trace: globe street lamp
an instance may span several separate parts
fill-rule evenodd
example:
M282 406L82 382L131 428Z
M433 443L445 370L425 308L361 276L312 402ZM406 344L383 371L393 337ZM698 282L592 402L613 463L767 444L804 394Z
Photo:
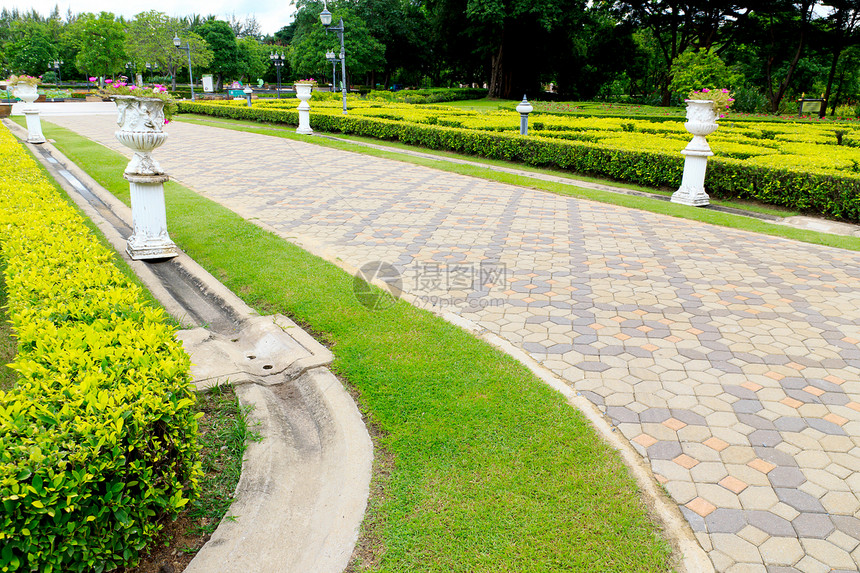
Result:
M270 59L276 67L277 73L277 98L280 98L281 84L281 68L284 64L285 60L285 55L274 52L269 54Z
M336 65L340 60L333 51L326 52L326 60L332 63L333 71L333 77L331 90L332 92L336 91Z
M57 76L58 78L57 83L57 89L59 89L61 82L61 72L60 67L64 62L61 60L54 60L52 64L53 64L53 70L54 68L57 72Z
M158 69L158 67L157 63L152 64L147 62L145 65L150 74L150 83L153 83L153 72Z
M192 71L190 54L191 52L190 43L188 43L184 46L181 45L181 41L177 34L173 39L173 43L176 48L187 52L189 72L190 85L191 91L191 100L194 101L195 97L193 85L193 76Z
M339 57L342 68L342 90L343 114L347 115L347 108L346 97L347 93L346 80L345 57L344 38L344 25L342 17L337 27L330 27L332 19L332 15L327 9L327 5L324 3L324 9L320 16L321 22L326 28L326 32L331 31L336 32L339 38L341 46Z

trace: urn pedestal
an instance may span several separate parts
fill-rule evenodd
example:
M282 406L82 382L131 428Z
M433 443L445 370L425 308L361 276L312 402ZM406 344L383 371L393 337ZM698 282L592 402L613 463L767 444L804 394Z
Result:
M137 260L170 258L179 255L179 250L169 236L167 229L163 183L170 180L150 153L165 142L167 134L163 132L164 120L163 103L161 99L130 96L112 96L118 110L117 124L120 128L115 134L118 141L135 152L124 172L124 177L130 184L133 226L133 234L127 239L127 251L131 258Z
M312 96L312 85L308 84L295 84L296 95L300 102L298 106L299 124L296 133L308 135L313 133L309 123L309 115L310 107L308 102Z
M25 106L22 111L25 116L28 132L28 143L43 144L46 140L43 134L40 121L39 110L32 106L38 97L38 91L36 86L23 82L18 82L13 89L13 94L18 98L25 102Z
M704 206L709 205L709 198L704 188L704 181L708 157L713 155L706 138L718 128L713 102L709 100L686 100L687 106L687 122L683 125L694 137L681 153L685 156L684 168L680 187L671 197L672 202L693 206Z

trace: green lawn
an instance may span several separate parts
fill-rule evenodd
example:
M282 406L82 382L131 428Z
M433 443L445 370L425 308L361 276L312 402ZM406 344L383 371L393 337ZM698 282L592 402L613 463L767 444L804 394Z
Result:
M385 311L369 311L353 296L353 276L260 228L206 199L172 182L165 187L171 235L183 249L261 313L283 312L304 325L331 347L335 355L334 371L352 386L369 421L379 430L377 458L389 460L388 471L376 473L374 490L382 492L372 499L364 533L375 540L377 571L536 571L669 571L670 549L648 517L637 488L618 456L597 437L583 417L518 362L453 325L401 301ZM71 158L127 203L129 185L120 177L127 159L103 147L45 122L44 131Z

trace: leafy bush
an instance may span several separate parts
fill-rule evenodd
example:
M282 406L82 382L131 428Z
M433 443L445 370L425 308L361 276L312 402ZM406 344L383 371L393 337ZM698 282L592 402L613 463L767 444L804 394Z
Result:
M731 72L715 52L708 50L691 50L679 54L672 62L671 69L672 81L668 88L674 93L682 96L693 90L727 88L731 87L739 83L740 76Z
M484 99L487 95L487 90L470 88L455 88L447 89L440 88L436 89L406 90L393 92L391 91L373 90L367 93L367 99L381 99L387 101L396 101L414 104L428 104L462 100L477 99Z
M732 107L734 112L749 113L765 113L769 110L767 98L754 87L743 86L734 90L733 96L735 100Z
M19 375L16 387L0 395L0 571L102 571L137 562L137 551L154 538L164 518L172 518L198 491L199 468L195 398L189 384L189 361L161 312L142 301L141 292L112 264L112 253L92 236L78 213L62 200L10 133L0 132L0 254L5 265L9 317L18 339L18 354L11 366Z

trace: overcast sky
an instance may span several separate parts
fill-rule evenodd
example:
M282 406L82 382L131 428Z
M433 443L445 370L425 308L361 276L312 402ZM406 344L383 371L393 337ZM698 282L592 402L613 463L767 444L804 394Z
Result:
M28 11L32 8L44 16L49 15L55 5L59 7L60 13L64 16L70 8L73 13L106 11L129 18L140 12L151 10L157 10L172 16L183 16L197 13L204 15L214 14L219 18L228 20L231 14L242 20L249 16L255 16L265 34L272 34L289 23L294 12L295 8L289 0L185 0L181 3L174 0L148 0L141 2L98 0L0 0L0 7L10 9L16 8L22 11Z

